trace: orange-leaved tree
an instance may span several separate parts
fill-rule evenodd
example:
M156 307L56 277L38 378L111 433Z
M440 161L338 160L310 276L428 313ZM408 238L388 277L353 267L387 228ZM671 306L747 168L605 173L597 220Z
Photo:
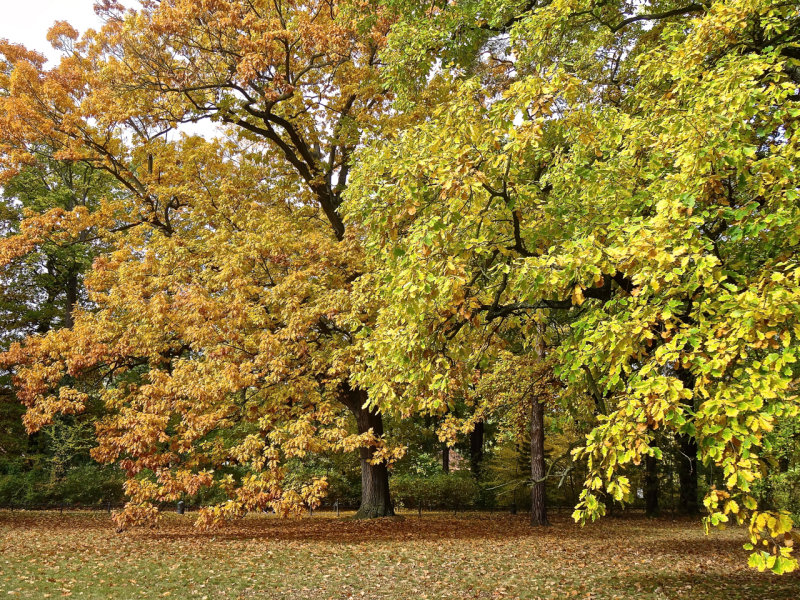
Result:
M79 40L75 31L63 22L51 30L51 41L65 53L59 65L47 71L40 57L8 43L2 49L8 66L0 106L3 133L0 150L6 175L32 159L31 146L46 140L62 160L87 162L115 177L125 192L105 201L99 210L48 214L4 246L2 256L18 256L36 245L43 233L67 241L92 227L115 249L96 261L87 283L92 305L74 314L74 327L31 338L4 354L3 362L14 367L29 430L43 426L59 413L80 412L90 394L100 395L109 413L98 427L97 459L119 462L128 474L129 505L117 518L122 526L153 517L158 504L211 487L223 490L228 500L202 512L203 523L271 506L281 513L320 502L325 479L290 488L284 485L284 460L314 451L360 449L363 482L361 517L391 515L387 465L394 451L383 443L381 414L368 404L365 390L349 385L349 372L359 357L358 322L370 320L369 310L352 304L351 287L363 267L358 233L346 231L339 212L352 152L385 111L387 99L378 80L378 54L389 20L383 15L349 3L175 2L144 2L141 12L124 11L114 2L103 2L104 28ZM176 125L205 118L220 122L231 137L210 141L175 134ZM355 415L357 434L348 433L343 407ZM88 374L103 383L90 389L79 384Z

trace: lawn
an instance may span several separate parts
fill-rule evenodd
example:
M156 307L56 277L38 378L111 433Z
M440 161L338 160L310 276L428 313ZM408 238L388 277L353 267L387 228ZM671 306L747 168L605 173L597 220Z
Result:
M195 598L199 599L346 598L402 599L423 598L673 599L771 600L800 598L800 575L779 576L747 570L743 530L731 529L705 536L698 522L612 517L581 529L565 516L555 516L552 528L530 529L524 516L501 514L408 514L400 518L366 522L320 514L297 520L282 520L267 516L252 516L215 532L195 532L190 516L167 515L159 527L116 534L107 513L0 511L0 598Z

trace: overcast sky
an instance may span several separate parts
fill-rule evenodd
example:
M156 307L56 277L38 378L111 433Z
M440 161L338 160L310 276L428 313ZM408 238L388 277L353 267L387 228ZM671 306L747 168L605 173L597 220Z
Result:
M22 43L28 48L42 52L51 59L57 59L58 53L53 50L46 38L47 32L55 21L66 20L81 33L90 28L99 28L102 24L93 9L94 0L0 0L0 37L16 43ZM217 133L216 126L208 121L199 124L181 126L180 130L186 133L195 133L211 137ZM123 0L122 4L127 7L138 6L137 0Z
M56 56L46 38L47 32L55 21L66 20L81 33L89 28L99 28L100 22L93 10L94 0L0 0L0 38L5 38L10 41L24 44L28 48L37 50L50 57ZM123 1L124 5L129 6L133 3Z

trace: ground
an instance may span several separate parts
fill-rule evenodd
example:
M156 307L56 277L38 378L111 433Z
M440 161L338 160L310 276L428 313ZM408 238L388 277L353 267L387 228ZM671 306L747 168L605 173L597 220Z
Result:
M731 529L705 535L698 521L648 520L641 517L607 518L584 529L572 523L566 514L554 516L551 528L531 529L524 516L490 513L408 515L368 522L319 514L299 520L282 520L269 516L253 516L211 533L193 530L191 516L166 515L160 527L116 534L107 512L0 512L0 598L48 598L125 599L166 597L196 599L411 599L422 598L673 599L772 600L800 598L800 576L759 573L747 569L743 530Z

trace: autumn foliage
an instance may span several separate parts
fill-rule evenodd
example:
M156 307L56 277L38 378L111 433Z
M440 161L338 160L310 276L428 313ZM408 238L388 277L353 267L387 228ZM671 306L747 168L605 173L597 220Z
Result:
M607 503L631 500L630 469L662 457L659 435L674 440L689 462L686 485L696 510L698 462L723 474L703 498L706 526L749 525L750 566L782 573L797 568L791 515L759 506L752 486L768 472L776 429L800 416L797 394L800 298L798 179L800 171L800 23L795 2L735 0L704 3L559 1L548 3L469 0L441 3L340 1L144 0L135 12L109 0L97 6L105 26L81 36L65 22L54 25L49 39L64 55L56 66L14 43L0 42L0 181L9 182L44 160L88 166L113 182L95 203L28 211L15 234L0 240L0 267L10 270L45 245L94 244L97 256L85 278L86 297L69 310L69 323L12 344L0 359L13 375L29 432L98 403L104 408L92 456L126 471L128 504L115 520L122 527L154 520L162 504L213 489L227 499L200 511L200 526L270 508L284 515L320 505L327 478L288 479L287 462L316 454L359 451L362 477L362 517L392 515L388 470L404 453L403 443L384 433L384 418L435 420L441 441L450 444L491 420L505 432L529 431L534 523L545 524L545 425L575 437L560 456L584 467L587 479L573 517L584 523L605 515ZM184 133L197 122L214 124L205 138Z

